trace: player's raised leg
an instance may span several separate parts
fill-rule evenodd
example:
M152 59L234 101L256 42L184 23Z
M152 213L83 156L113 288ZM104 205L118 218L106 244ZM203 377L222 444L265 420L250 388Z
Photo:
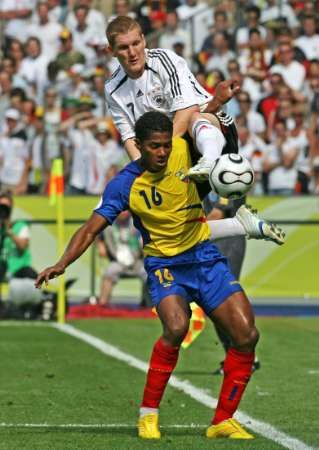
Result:
M219 122L215 115L196 112L192 114L189 125L188 130L194 141L197 150L203 156L199 159L198 163L189 170L187 175L196 181L201 182L207 180L210 171L214 161L221 155L226 142L225 138L221 130Z
M252 308L244 292L240 291L231 295L212 312L210 316L220 328L224 330L230 337L233 345L228 349L224 365L224 377L215 414L212 420L212 424L207 430L206 434L208 438L252 439L254 437L246 431L242 427L233 417L249 381L255 356L255 347L258 341L259 335L258 331L255 326Z
M138 423L138 433L139 437L147 439L159 439L161 436L158 421L159 406L167 384L172 373L177 363L180 347L189 327L190 310L187 302L181 296L171 295L161 300L157 308L157 311L163 326L163 334L157 341L154 346L150 360L144 392L140 410L140 415Z

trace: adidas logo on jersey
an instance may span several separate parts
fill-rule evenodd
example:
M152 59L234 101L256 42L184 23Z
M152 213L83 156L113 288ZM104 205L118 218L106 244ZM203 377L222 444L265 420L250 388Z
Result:
M140 90L139 90L136 95L137 98L143 96L144 95L142 91Z

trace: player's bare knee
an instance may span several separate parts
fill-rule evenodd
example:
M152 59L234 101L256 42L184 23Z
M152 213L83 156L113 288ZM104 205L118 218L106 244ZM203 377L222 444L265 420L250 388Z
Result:
M178 317L173 320L169 321L165 324L164 331L164 335L169 341L173 345L177 345L181 344L186 335L188 331L189 325L189 321L188 317Z
M247 351L254 351L259 339L259 333L258 329L254 326L248 328L239 334L239 335L234 338L234 345L238 350Z

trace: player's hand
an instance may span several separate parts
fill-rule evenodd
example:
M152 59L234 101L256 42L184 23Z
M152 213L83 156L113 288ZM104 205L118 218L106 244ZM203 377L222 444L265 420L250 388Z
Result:
M53 266L47 268L42 271L38 276L35 282L35 287L40 289L42 284L44 281L47 287L49 280L55 278L60 275L64 273L65 269L65 267L61 264L58 263Z
M232 79L230 79L218 83L216 86L214 97L221 105L226 103L232 98L240 91L240 87L238 84L238 82Z

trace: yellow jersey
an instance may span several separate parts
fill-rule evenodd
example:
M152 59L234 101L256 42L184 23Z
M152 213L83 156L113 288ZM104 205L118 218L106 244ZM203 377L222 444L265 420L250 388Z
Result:
M210 232L195 183L191 181L181 179L192 165L191 158L186 141L181 138L174 138L172 149L166 168L159 172L151 172L142 167L139 160L130 163L107 184L100 202L94 212L100 214L111 224L122 210L130 210L135 225L142 235L144 252L146 256L168 257L177 255L210 238Z

